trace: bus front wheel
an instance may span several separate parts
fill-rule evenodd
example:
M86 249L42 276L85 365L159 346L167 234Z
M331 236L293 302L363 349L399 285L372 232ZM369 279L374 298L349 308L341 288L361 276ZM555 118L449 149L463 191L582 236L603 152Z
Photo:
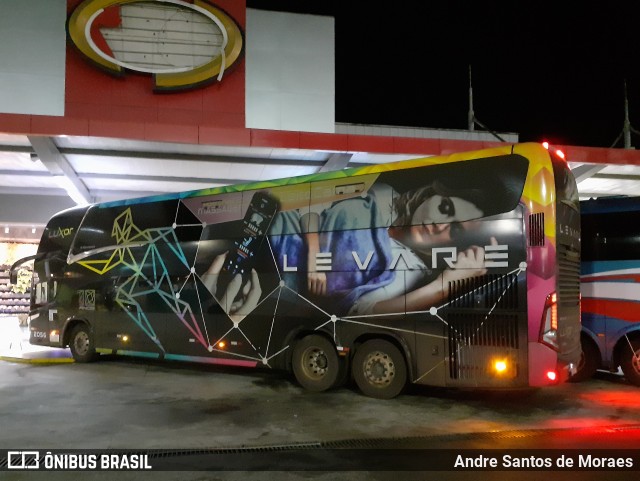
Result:
M640 339L635 339L630 341L623 347L621 360L620 364L623 372L628 381L635 385L640 386Z
M569 382L581 382L590 379L595 373L597 369L601 364L599 351L596 345L590 339L583 337L581 340L582 354L578 366L576 374L569 378Z
M407 369L404 357L401 352L395 345L388 341L380 339L374 339L365 342L358 348L354 357L352 367L353 376L360 390L367 396L383 399L390 399L401 393L405 386L407 379Z
M315 335L308 335L297 342L293 350L292 365L293 372L299 384L304 388L310 391L319 392L329 389L336 384L340 370L340 361L336 350L332 343L323 336Z
M78 324L72 330L69 343L70 350L75 361L84 363L93 361L96 357L95 347L93 337L88 326L85 324Z

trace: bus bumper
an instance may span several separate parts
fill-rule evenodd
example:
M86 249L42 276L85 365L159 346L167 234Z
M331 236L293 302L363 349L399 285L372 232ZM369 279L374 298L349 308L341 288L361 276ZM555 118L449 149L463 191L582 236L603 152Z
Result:
M567 379L571 377L576 374L578 370L577 368L577 364L573 363L570 363L564 366L564 367L567 374Z
M577 372L577 366L573 363L568 363L559 362L557 352L548 346L535 342L529 342L529 385L532 387L539 387L557 384L565 382L573 375Z
M54 327L51 322L46 321L42 323L42 316L36 315L30 316L29 327L29 343L33 345L56 347L62 347L62 337L60 334L60 329Z
M54 347L62 347L61 337L58 330L47 331L41 330L35 327L30 327L29 343L33 345L45 346Z

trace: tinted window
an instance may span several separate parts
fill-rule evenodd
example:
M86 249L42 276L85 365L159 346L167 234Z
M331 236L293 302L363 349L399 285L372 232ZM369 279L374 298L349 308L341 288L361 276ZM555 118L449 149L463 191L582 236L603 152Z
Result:
M568 205L578 212L579 200L579 195L577 185L574 177L565 161L552 154L551 157L554 174L557 198L560 203Z
M582 239L582 260L586 261L603 260L623 260L640 258L640 211L632 212L613 212L597 214L582 215L581 221Z
M39 253L47 252L51 253L58 252L62 258L66 257L70 246L76 235L78 227L86 211L86 207L81 208L71 209L58 214L51 218L46 227L41 239L38 250Z

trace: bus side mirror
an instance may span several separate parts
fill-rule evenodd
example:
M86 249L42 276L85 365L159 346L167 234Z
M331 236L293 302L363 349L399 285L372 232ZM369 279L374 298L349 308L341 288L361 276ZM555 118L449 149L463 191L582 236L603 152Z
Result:
M41 256L37 254L36 255L28 256L18 260L18 261L14 262L10 269L10 284L16 285L18 281L18 272L20 267L27 262L32 261Z

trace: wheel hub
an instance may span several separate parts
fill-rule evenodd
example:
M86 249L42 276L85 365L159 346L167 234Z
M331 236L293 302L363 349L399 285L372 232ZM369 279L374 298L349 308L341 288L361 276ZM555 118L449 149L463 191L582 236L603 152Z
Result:
M367 380L372 384L381 385L385 385L390 383L395 375L395 367L391 358L386 354L382 352L373 352L365 360L364 370Z
M87 354L89 347L89 338L86 332L79 332L76 336L74 340L74 345L77 352L81 355Z
M640 373L640 350L637 350L634 354L632 358L632 365L635 372Z
M316 379L323 377L327 373L328 363L327 356L323 350L316 348L308 348L303 357L305 361L303 365L304 370L307 376Z

